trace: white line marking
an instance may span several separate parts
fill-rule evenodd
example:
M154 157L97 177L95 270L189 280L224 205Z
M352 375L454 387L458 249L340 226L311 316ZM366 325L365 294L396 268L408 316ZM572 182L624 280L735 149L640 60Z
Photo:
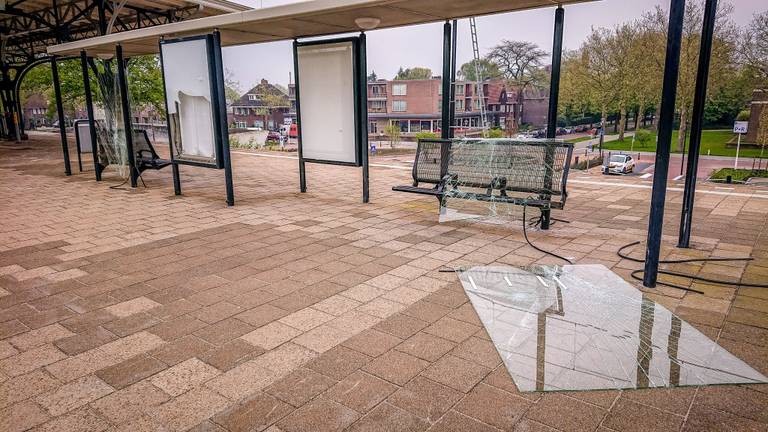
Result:
M612 182L606 182L583 180L572 179L568 181L572 183L602 186L610 186L640 189L652 189L652 185L636 184L628 184ZM733 196L740 197L768 199L768 195L740 193L732 192L715 191L705 190L697 190L696 193L725 196ZM298 156L289 156L265 154L234 151L231 153L251 156L290 159L297 160ZM385 164L371 164L369 166L403 170L412 170L412 166L393 165ZM666 191L679 192L684 192L683 188L668 187ZM652 174L645 174L649 176ZM728 189L732 190L733 188Z
M652 176L652 174L650 173L646 173L639 177L642 179L646 179Z
M673 180L675 181L679 180L685 176L681 175L678 175L680 176L676 176Z

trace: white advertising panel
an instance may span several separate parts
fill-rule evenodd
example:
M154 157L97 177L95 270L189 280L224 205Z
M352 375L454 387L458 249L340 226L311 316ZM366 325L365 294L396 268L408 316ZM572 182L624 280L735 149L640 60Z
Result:
M161 44L166 98L170 128L170 136L175 154L174 158L180 160L208 162L216 162L213 108L207 39L201 38Z
M326 44L301 46L297 47L302 155L304 159L349 163L357 163L357 134L355 126L356 113L355 92L354 44L346 41Z

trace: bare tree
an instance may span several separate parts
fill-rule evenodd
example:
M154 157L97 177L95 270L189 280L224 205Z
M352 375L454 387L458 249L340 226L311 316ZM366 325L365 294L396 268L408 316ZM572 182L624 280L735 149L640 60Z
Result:
M533 86L540 86L545 84L547 75L543 68L543 62L548 53L532 43L524 41L516 41L502 40L502 42L491 50L486 57L489 62L495 64L504 78L508 81L509 85L517 91L517 110L515 123L511 126L516 129L521 125L526 90Z
M741 59L744 64L755 72L761 85L768 85L768 10L759 14L755 14L752 20L745 30L742 36L741 51Z

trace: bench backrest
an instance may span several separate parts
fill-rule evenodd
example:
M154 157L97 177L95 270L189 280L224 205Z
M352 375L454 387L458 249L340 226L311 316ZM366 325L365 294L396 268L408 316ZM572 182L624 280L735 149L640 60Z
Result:
M445 173L455 175L459 184L467 187L488 188L494 179L502 177L507 180L507 191L527 192L548 195L564 195L573 148L573 144L550 140L474 139L438 140L419 140L413 172L414 181L437 184Z
M141 158L142 150L145 155L148 151L154 159L160 159L151 142L145 129L134 129L132 139L134 154L137 161ZM110 135L111 131L105 127L104 120L96 120L97 140L98 145L100 162L104 165L108 165L110 163L105 146L105 143L113 139ZM122 134L122 130L118 130L118 133Z

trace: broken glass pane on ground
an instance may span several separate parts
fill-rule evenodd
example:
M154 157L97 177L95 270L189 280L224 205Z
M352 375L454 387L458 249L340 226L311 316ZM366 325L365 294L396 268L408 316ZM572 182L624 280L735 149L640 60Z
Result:
M767 378L662 306L654 302L603 265L574 265L570 266L541 266L524 269L502 266L478 267L457 271L463 286L516 384L521 391L621 389L721 384L751 384L768 382Z

